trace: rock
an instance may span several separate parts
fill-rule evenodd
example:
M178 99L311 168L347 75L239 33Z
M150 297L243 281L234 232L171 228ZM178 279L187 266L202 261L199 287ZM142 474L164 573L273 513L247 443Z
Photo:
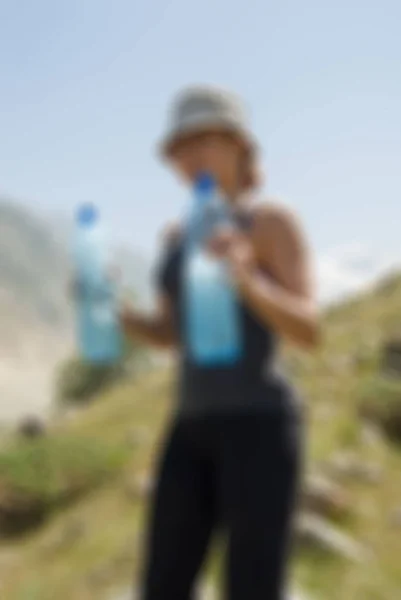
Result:
M197 589L195 595L195 600L217 600L216 591L214 587L208 584L201 584ZM110 600L140 600L139 590L135 590L131 588L129 588L111 596Z
M351 512L351 506L350 501L345 491L338 485L326 478L320 475L309 475L306 479L301 497L301 505L303 509L309 512L318 514L325 517L332 518L338 518L346 515Z
M196 600L217 600L218 596L216 590L213 585L207 584L198 587L197 595L195 596ZM109 600L140 600L140 596L139 591L132 588L128 588L128 589L118 592L111 596ZM289 595L285 600L308 600L305 595L295 592Z
M7 537L34 529L43 524L46 517L47 508L45 503L40 499L24 494L23 490L9 489L0 485L0 536Z
M215 600L217 599L216 590L213 585L207 584L203 584L199 586L195 595L196 600Z
M135 595L134 594L132 590L125 590L127 591L117 592L115 594L111 595L109 600L137 600L137 596Z
M294 593L290 593L286 599L287 600L308 600L308 599L305 595L300 593L301 592L292 592Z
M362 460L356 455L352 453L340 452L332 456L327 462L327 467L330 473L334 476L364 483L377 485L381 482L384 476L384 468L379 464Z
M46 426L44 422L40 418L36 416L28 416L23 419L19 424L17 428L17 434L24 438L31 439L37 438L45 435L46 431Z
M128 590L123 591L111 596L110 600L139 600L139 594L133 590L132 589L128 589Z
M143 497L148 497L152 492L153 491L155 482L152 476L146 474L142 474L144 475L139 476L137 480L138 491L142 498Z
M381 369L383 374L387 374L392 376L401 377L401 335L396 335L385 342L382 349L382 358Z
M389 376L376 376L371 378L371 380L360 395L358 406L358 414L359 418L366 422L374 423L381 431L385 440L398 444L401 440L401 374L396 378Z
M367 446L379 446L383 445L384 441L383 435L379 427L376 425L367 421L362 423L360 433L360 437L363 444Z
M133 500L144 499L148 498L152 492L154 488L154 479L149 474L143 473L132 478L128 479L125 485L125 491L128 497Z
M360 563L367 561L367 554L364 548L349 536L339 530L328 523L323 519L310 514L304 513L299 516L296 526L296 542L302 548L309 548L335 556Z

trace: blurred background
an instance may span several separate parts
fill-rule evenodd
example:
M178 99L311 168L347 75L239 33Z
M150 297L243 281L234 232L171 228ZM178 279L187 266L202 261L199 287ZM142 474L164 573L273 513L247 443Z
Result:
M169 410L173 374L169 357L156 355L140 345L131 345L118 368L102 370L85 367L74 354L73 315L65 292L71 266L69 254L73 210L82 201L93 201L99 206L113 236L126 287L144 311L152 308L152 269L158 253L158 235L165 225L179 216L189 199L157 158L157 142L164 130L167 104L177 89L191 83L213 83L229 87L244 95L251 109L254 129L262 145L266 193L293 207L302 219L314 249L324 324L324 345L311 356L283 349L283 361L304 392L310 429L307 471L298 515L292 577L294 591L304 600L394 600L401 597L401 188L401 44L399 34L401 6L396 0L338 0L334 5L311 0L256 0L245 5L237 0L207 0L193 5L182 0L152 0L143 4L124 0L0 0L0 599L9 600L128 600L141 555L144 517L153 483L152 466ZM208 600L216 597L220 554L218 541L204 573L202 592Z

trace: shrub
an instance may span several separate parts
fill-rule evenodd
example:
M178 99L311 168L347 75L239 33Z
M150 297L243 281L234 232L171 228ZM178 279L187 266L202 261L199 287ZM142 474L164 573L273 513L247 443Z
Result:
M124 445L106 443L97 438L72 435L39 437L33 440L18 440L10 447L0 452L0 530L9 534L15 533L36 525L52 511L58 507L71 501L100 484L121 470L129 456L129 449Z
M66 435L55 437L40 438L30 441L20 441L7 450L0 453L0 480L3 487L31 498L37 498L47 503L52 503L56 500L75 492L91 487L107 477L121 466L128 455L125 446L105 443L94 437L88 437Z
M120 378L123 372L120 364L111 366L101 366L93 365L83 362L80 358L74 357L63 364L61 368L56 386L58 400L63 403L82 403L86 402Z
M143 346L126 341L123 355L120 362L114 365L109 366L105 365L95 365L85 362L78 357L74 357L68 360L61 366L56 383L56 393L57 401L62 404L84 404L91 400L97 395L105 390L128 375L132 375L136 369L142 369L148 362L148 355Z
M401 443L401 379L382 376L378 375L369 379L363 386L359 393L359 399L358 403L360 415L364 418L377 424L386 434L392 440Z

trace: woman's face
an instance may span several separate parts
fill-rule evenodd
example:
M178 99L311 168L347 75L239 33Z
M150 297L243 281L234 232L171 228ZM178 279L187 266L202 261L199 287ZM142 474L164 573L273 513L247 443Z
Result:
M171 152L170 159L173 166L182 178L187 182L192 182L200 172L207 172L213 175L221 186L230 190L235 188L238 182L238 172L243 149L240 143L234 137L224 133L201 133L183 138L176 143Z

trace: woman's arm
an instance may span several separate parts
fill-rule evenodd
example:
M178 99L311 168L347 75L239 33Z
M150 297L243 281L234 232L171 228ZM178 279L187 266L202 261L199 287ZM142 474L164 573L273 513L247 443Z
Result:
M158 306L154 315L147 315L128 307L122 309L121 320L123 328L127 336L130 337L143 340L145 342L161 349L166 349L174 347L177 342L177 338L172 316L172 312L169 300L166 296L161 295L158 301Z
M256 314L268 325L273 327L277 332L299 344L310 347L316 345L319 339L318 312L312 275L311 256L300 226L293 214L281 207L265 205L256 209L253 237L253 250L245 245L241 246L241 242L232 244L229 252L234 273L241 295ZM263 268L256 268L256 264Z

